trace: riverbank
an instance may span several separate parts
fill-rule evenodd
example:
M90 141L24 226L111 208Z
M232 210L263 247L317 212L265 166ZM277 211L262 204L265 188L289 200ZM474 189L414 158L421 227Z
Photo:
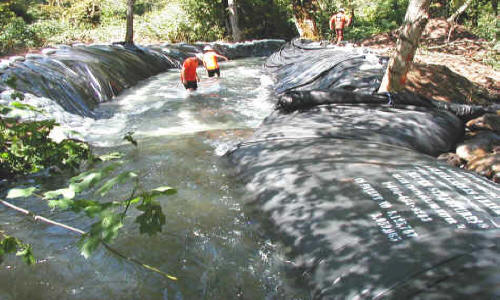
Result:
M466 30L463 26L456 26L448 40L450 25L443 19L431 19L427 25L422 35L421 45L415 57L415 63L408 75L407 90L414 93L433 99L452 103L485 105L500 104L500 71L499 65L500 51L492 49L484 39L479 38ZM466 123L466 133L463 140L458 144L455 151L441 155L440 158L452 165L476 172L496 182L500 182L500 117L498 113L485 115ZM361 42L360 45L370 48L384 55L390 56L395 48L397 36L396 31L374 36ZM494 59L497 63L487 64L488 60Z
M495 102L500 102L500 51L492 48L487 41L476 36L469 32L462 26L456 26L449 42L447 41L450 25L443 19L430 19L422 35L419 48L415 57L415 63L408 76L408 90L436 100L459 103L484 104ZM362 41L359 45L372 49L383 55L391 56L395 48L397 39L397 31L376 35Z

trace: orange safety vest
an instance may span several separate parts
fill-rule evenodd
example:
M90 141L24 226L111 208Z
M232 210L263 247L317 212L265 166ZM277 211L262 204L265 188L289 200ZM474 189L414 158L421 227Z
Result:
M216 53L212 51L209 51L203 54L203 59L205 66L207 70L214 70L219 68L219 65L218 65Z
M197 81L197 77L196 70L198 66L198 61L196 57L188 57L183 63L183 72L181 72L181 79L185 79L187 81Z
M333 29L333 25L335 25L335 29L344 29L345 24L350 22L349 21L349 20L344 13L337 13L337 14L332 16L330 20L330 28Z

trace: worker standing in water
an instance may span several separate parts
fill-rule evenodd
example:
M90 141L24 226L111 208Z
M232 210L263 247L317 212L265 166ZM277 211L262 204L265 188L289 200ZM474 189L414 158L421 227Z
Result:
M199 84L197 84L200 80L197 73L198 61L202 59L201 54L200 56L196 55L188 58L184 60L181 71L180 77L182 82L184 86L187 90L192 91L196 90Z
M338 13L333 15L330 19L329 23L331 31L335 29L335 31L337 39L337 44L341 43L343 39L343 34L344 28L345 26L349 26L351 23L352 18L346 15L345 14L345 9L341 8Z
M221 58L227 61L229 59L228 58L215 52L215 50L209 45L208 45L204 47L203 52L204 50L203 59L203 64L207 71L208 75L208 77L213 77L216 73L218 78L219 76L220 78L220 69L218 63L217 58Z

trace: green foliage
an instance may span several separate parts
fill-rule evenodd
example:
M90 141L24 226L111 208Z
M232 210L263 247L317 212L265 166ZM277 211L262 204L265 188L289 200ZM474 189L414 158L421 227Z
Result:
M461 21L475 34L490 41L495 40L500 40L500 18L497 17L495 12L492 7L490 1L475 0L469 8L463 15Z
M32 27L27 25L23 19L19 17L15 17L10 19L8 23L1 27L0 36L0 55L6 54L15 49L24 49L41 45L41 39L33 29Z
M64 0L59 7L55 1L10 0L0 2L0 55L9 53L17 49L23 49L51 44L70 44L76 42L98 42L121 41L124 37L126 6L126 0ZM226 0L137 0L134 7L135 11L134 25L135 41L139 43L160 42L190 42L231 39L228 19L228 12L224 7ZM386 32L398 28L403 21L409 0L315 0L316 5L311 12L315 19L321 39L332 39L333 33L328 26L329 17L341 7L345 8L348 14L354 8L354 24L344 32L347 40L356 41L381 32ZM273 38L291 38L297 35L293 22L292 3L298 0L240 0L236 2L239 10L240 28L244 39ZM499 23L491 0L475 0L459 20L477 35L492 41L499 38ZM448 18L465 0L432 0L431 5L431 16Z
M29 265L33 265L36 262L33 254L32 247L28 244L23 243L23 242L16 238L8 235L3 234L0 230L0 264L2 263L5 255L13 253L16 253L16 256L21 256L24 262Z
M8 199L12 199L22 197L28 197L32 195L35 192L36 188L34 187L31 187L27 188L23 188L25 189L17 188L10 189L6 197Z
M29 13L33 16L35 20L40 21L54 19L54 16L57 16L61 17L65 15L66 8L62 6L49 5L45 4L37 4L39 5L34 5L30 6L29 11Z
M291 17L290 9L283 1L275 0L256 0L252 1L238 1L239 15L239 23L244 39L274 38L289 39L295 37L297 33Z
M41 43L41 39L33 29L27 24L32 22L34 18L28 11L28 7L34 1L26 0L9 0L0 2L0 55L6 54L15 49L25 49L31 47L38 47Z
M84 160L92 159L89 147L86 143L80 141L67 139L58 144L49 138L50 131L58 124L53 120L35 121L20 122L14 118L8 118L4 116L15 109L39 111L37 109L29 105L17 101L13 101L10 106L0 105L0 178L7 178L19 174L25 174L34 173L49 167L56 167L62 170L76 170Z
M10 8L9 2L3 2L1 3L0 4L0 28L2 28L6 25L13 19L17 16L15 14Z
M223 38L226 33L225 30L224 21L225 17L224 12L224 8L221 0L181 0L181 6L186 15L189 22L184 24L180 29L184 31L188 41L204 40L208 41L224 39Z
M152 0L136 0L136 1L134 4L134 14L139 15L144 15L144 14L152 11L153 9L159 5L158 1Z
M95 219L88 232L83 233L78 245L83 256L87 258L102 244L106 245L114 240L123 226L127 213L131 208L135 208L139 213L135 220L139 225L139 231L143 234L153 235L161 231L167 221L160 204L156 199L162 196L167 196L175 194L176 190L167 186L162 186L148 190L141 187L138 175L131 171L118 171L123 165L122 161L106 163L107 160L122 157L116 153L102 156L103 165L94 169L84 172L71 178L67 187L44 192L42 197L35 193L38 188L32 187L10 189L7 194L7 199L27 197L34 195L43 198L52 209L70 210L76 213L84 213L89 219ZM4 254L16 251L24 258L27 263L34 263L31 247L23 244L15 238L8 237L0 242L0 263ZM129 189L130 193L128 197L122 197L123 193L109 194L111 190L119 187ZM176 281L176 277L166 274L155 268L142 264L141 266L162 274L168 278ZM82 195L91 196L92 200L84 199ZM104 200L103 196L113 200Z
M91 225L91 228L89 232L83 235L79 242L79 246L82 254L86 259L98 248L101 243L108 243L117 237L119 229L123 227L122 216L115 214L111 211L103 209L100 213L98 221Z
M101 23L101 12L100 1L96 0L81 0L74 3L66 12L66 18L73 21L77 24L90 25L95 26Z
M165 216L162 211L161 205L156 202L150 201L149 203L141 204L136 208L144 213L136 218L136 222L140 224L140 234L145 234L146 233L151 236L161 231L162 226L165 224Z
M136 221L139 225L140 232L153 235L161 231L166 219L161 206L155 199L161 196L175 195L176 190L167 186L163 186L149 190L143 190L136 174L130 171L116 173L116 170L122 163L112 163L103 167L85 172L70 179L70 183L66 188L45 192L42 197L48 201L49 207L70 210L76 213L84 212L87 217L98 219L91 226L90 230L82 236L79 245L82 255L87 257L103 243L109 243L117 237L119 230L122 226L128 210L133 206L142 213L136 217ZM125 199L117 199L110 201L103 201L102 197L107 195L111 190L119 186L130 187L131 191L130 196ZM14 189L8 192L16 196L30 195L34 189ZM93 197L97 200L78 199L78 195L93 189ZM112 199L118 195L111 195Z
M4 25L14 18L18 17L22 18L24 22L29 23L33 20L33 17L29 11L29 7L35 2L31 0L4 0L0 5L0 26Z

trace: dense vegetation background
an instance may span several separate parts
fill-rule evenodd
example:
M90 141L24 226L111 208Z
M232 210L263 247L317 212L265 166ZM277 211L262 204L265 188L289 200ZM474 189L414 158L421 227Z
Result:
M0 56L52 44L69 44L77 42L112 42L123 41L125 34L127 0L8 0L0 2ZM328 18L341 7L354 14L354 25L346 34L347 40L359 40L378 33L392 30L401 26L409 0L240 0L235 2L238 8L239 24L243 39L278 38L289 39L298 35L296 24L296 6L303 6L316 22L318 34L321 39L330 39L332 34L328 27ZM227 4L228 0L135 0L134 39L136 43L212 41L217 40L231 40L231 29L228 18ZM474 33L494 43L498 40L500 32L500 21L497 15L497 0L473 0L467 10L458 18L458 23L466 26ZM431 17L450 17L466 0L433 0L431 6Z

